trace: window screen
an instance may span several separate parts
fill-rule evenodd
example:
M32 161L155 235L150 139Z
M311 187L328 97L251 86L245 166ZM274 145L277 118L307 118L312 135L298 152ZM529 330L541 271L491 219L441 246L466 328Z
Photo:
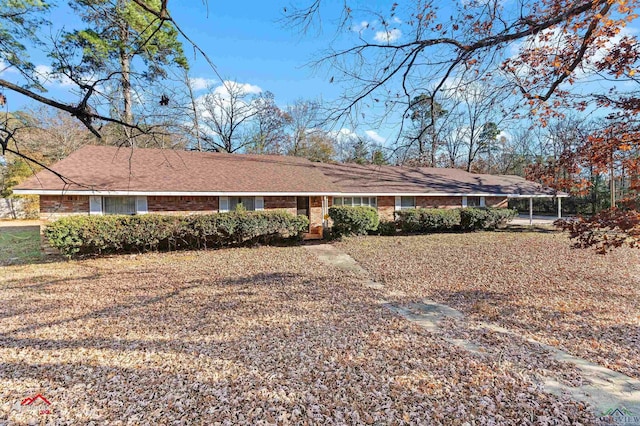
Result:
M255 197L229 197L229 210L232 211L236 210L238 205L242 205L246 211L255 211Z
M333 201L333 205L338 206L364 206L377 207L377 201L376 197L334 197Z
M480 201L480 197L476 196L468 196L467 199L467 207L478 207L481 205Z
M416 197L410 196L402 196L401 199L401 209L411 209L416 207L415 198Z
M118 215L116 214L125 215L132 215L136 213L136 197L129 197L123 196L121 197L103 197L103 213L105 214Z

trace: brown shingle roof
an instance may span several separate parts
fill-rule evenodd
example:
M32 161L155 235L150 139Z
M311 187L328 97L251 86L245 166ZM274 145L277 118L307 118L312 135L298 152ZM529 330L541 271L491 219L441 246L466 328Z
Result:
M98 146L85 146L65 159L53 165L52 169L74 182L67 186L54 174L45 170L17 186L15 189L129 191L170 192L316 192L325 193L333 190L333 185L318 169L314 169L308 160L297 157L208 153L154 149L133 149Z
M51 167L72 182L67 185L50 171L42 171L16 187L17 190L46 191L122 191L160 193L225 193L354 194L473 194L554 195L554 191L516 176L477 175L458 169L434 168L410 168L391 166L363 166L355 164L334 164L314 163L302 158L282 156L209 153L153 149L131 149L100 146L86 146Z
M517 176L474 174L459 169L447 168L414 168L391 166L359 165L355 164L332 164L314 163L314 167L319 169L337 186L345 193L390 194L499 194L522 195L554 195L555 191L536 183Z

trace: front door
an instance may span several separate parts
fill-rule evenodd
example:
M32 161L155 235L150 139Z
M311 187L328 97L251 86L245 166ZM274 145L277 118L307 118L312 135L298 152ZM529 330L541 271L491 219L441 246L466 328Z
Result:
M297 215L304 215L308 217L306 218L310 218L310 206L309 197L296 197L297 199Z

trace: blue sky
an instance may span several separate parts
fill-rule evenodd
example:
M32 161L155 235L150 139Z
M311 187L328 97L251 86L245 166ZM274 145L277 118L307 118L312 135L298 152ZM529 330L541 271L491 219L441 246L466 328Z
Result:
M315 29L304 35L296 28L292 28L285 19L284 8L291 10L288 1L207 1L174 1L169 2L172 15L189 37L204 51L215 64L219 75L224 79L252 85L274 93L277 104L283 107L299 99L319 100L330 102L341 94L340 85L330 83L331 73L327 68L317 69L308 65L315 59L336 39L329 15L340 15L343 4L334 1L326 3L323 17L329 20L323 31ZM192 79L215 86L219 85L219 79L204 58L194 52L186 40L183 47L190 64L190 75ZM64 2L60 2L59 6L52 9L49 19L52 24L52 35L64 28L85 27ZM80 97L69 92L69 87L52 81L46 87L48 91L47 96L64 101L74 101ZM33 101L14 93L8 92L9 108L15 110L36 105ZM46 55L30 48L31 61L39 66L50 63ZM379 142L384 141L365 126L360 132L368 131ZM200 89L197 95L206 92Z
M283 2L274 1L252 2L227 1L223 2L209 2L209 17L206 16L206 8L199 2L175 2L171 10L174 17L184 29L209 56L214 62L223 78L256 85L275 94L277 101L281 104L288 104L299 98L335 97L338 89L330 84L328 75L324 72L314 74L310 68L305 66L318 51L326 47L330 39L324 35L309 37L300 34L294 29L284 27L284 23L280 21L283 16ZM203 59L190 57L193 77L216 79L209 66Z
M281 20L285 3L268 1L262 2L219 2L209 1L207 17L207 7L200 1L172 1L170 5L172 14L188 35L203 49L216 65L218 71L223 78L254 85L274 93L279 104L288 104L299 98L335 98L339 89L330 83L326 70L318 73L305 65L321 50L326 48L331 38L324 34L301 35L294 29L286 28ZM201 57L193 54L193 50L185 42L185 52L190 62L192 78L218 80L208 63ZM53 8L50 19L56 28L71 28L79 23L66 7ZM53 84L48 86L49 94L55 97L66 99L69 95L65 87ZM48 58L34 50L30 50L32 62L36 64L48 64ZM28 100L9 93L12 109L21 108Z
M307 64L319 57L322 51L335 41L335 20L340 13L344 3L338 0L323 1L323 13L324 27L322 32L313 30L304 36L295 28L287 28L283 8L290 8L289 0L265 1L206 1L171 0L169 4L172 15L182 28L208 55L215 64L219 73L224 79L252 85L273 93L278 104L283 107L299 99L321 99L328 103L339 97L343 89L339 84L329 82L332 72L326 68L315 70ZM194 54L189 45L185 42L185 52L190 62L192 78L208 82L215 87L220 81L203 57ZM79 24L78 20L64 5L66 1L60 0L61 6L53 9L50 19L54 26L54 31L63 27L70 29ZM374 128L364 125L357 130L361 133L367 132L381 143L385 138L390 141L395 129L384 125ZM49 90L48 96L65 101L74 101L78 97L69 93L69 87L53 83L46 86ZM8 91L9 109L14 110L29 106L29 100ZM364 8L368 6L388 12L393 2L371 2L361 1L360 6ZM346 32L338 41L347 45L357 39L357 32ZM32 49L32 61L37 64L48 64L48 58ZM363 37L372 41L378 34L376 28L363 31ZM360 16L370 16L355 10L354 15L354 25L361 25ZM595 82L588 85L581 85L575 88L589 92ZM311 2L305 0L296 2L303 5ZM396 28L401 29L403 23L397 22ZM444 2L443 8L448 8L449 3ZM394 36L403 37L398 31Z

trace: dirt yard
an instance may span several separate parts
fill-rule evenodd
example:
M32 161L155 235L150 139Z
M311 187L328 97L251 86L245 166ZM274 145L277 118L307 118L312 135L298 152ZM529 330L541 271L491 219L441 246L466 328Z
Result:
M585 405L543 392L529 372L497 358L474 356L386 310L378 303L382 295L362 285L362 277L338 272L324 266L302 247L263 247L117 257L2 267L0 283L0 424L266 424L463 424L569 424L592 424L594 419ZM637 305L637 289L632 292L632 254L621 253L615 261L619 268L600 269L613 260L562 249L562 241L545 237L528 237L517 245L512 235L478 236L471 239L459 236L354 239L342 244L387 283L417 295L422 292L471 310L461 299L479 296L488 302L499 300L496 320L544 336L552 333L539 330L542 319L559 310L564 291L564 314L577 321L585 316L584 309L592 310L595 331L610 332L606 316L624 314L620 327L632 327L632 314L625 310ZM578 290L561 290L575 281L603 284L619 303L605 310L605 301L594 307L572 297ZM22 407L19 402L41 393L50 403L42 413ZM613 337L594 341L622 349L629 336L612 332ZM546 293L536 301L530 299L526 284L534 282ZM568 340L565 322L559 320L548 324L558 328L558 341ZM558 258L558 253L567 258L554 267L543 262ZM603 292L593 287L583 300L590 300ZM593 265L573 266L568 260L589 260ZM578 323L574 326L576 339L584 340ZM631 359L630 349L620 359ZM530 322L536 311L541 318Z

